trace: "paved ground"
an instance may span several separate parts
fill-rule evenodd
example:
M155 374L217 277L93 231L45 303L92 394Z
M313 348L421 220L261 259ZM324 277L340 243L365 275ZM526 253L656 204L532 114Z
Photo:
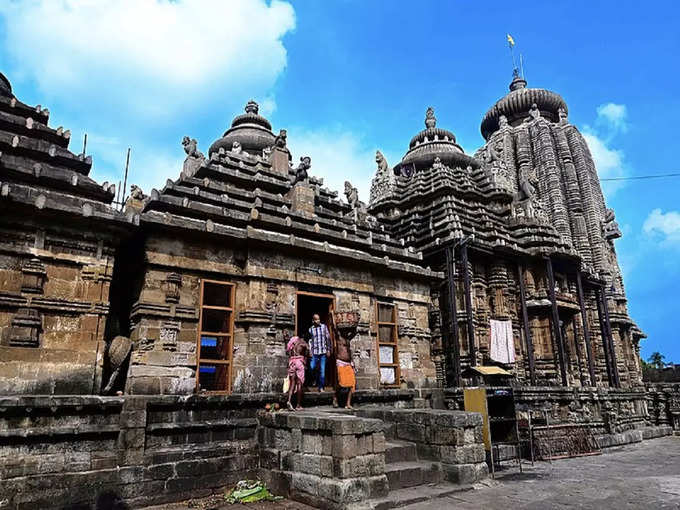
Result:
M497 480L484 484L477 489L426 502L403 507L404 510L442 510L446 509L469 510L482 508L486 510L603 509L627 510L632 509L680 509L680 437L669 436L632 445L606 450L603 455L559 460L549 464L544 462L536 463L533 469L529 463L521 476L515 468L498 474Z

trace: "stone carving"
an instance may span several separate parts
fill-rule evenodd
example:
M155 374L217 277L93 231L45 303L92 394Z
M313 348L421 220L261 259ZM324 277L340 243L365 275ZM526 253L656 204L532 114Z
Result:
M42 330L42 318L38 310L31 308L19 308L12 320L9 335L9 345L13 347L39 347L40 342L39 337Z
M436 118L434 113L434 109L432 107L428 107L426 111L425 125L427 129L434 128L436 125Z
M295 171L295 175L293 185L302 182L307 182L309 177L308 171L311 167L311 158L308 156L304 156L300 158L300 162Z
M38 258L32 258L26 261L25 261L22 267L22 279L21 290L22 292L42 294L46 277L46 270L44 265Z
M500 115L499 120L499 128L502 129L507 127L508 125L507 117L504 115Z
M346 197L349 204L353 210L357 210L365 212L366 208L365 204L359 200L358 189L352 185L349 181L345 181L344 188L344 193Z
M182 276L178 273L173 272L168 274L165 281L163 285L163 289L165 294L165 299L166 303L178 303L180 295L180 288L182 284Z
M259 105L255 101L251 100L246 104L245 111L247 113L257 115L259 111Z
M132 186L131 184L130 198L132 198L138 200L142 200L147 197L143 194L143 190L139 187L133 184Z
M235 154L241 154L242 152L242 147L239 141L234 141L232 145L231 152Z
M541 115L537 105L535 104L537 103L533 103L529 112L530 116L530 120L534 120L538 119Z
M130 211L137 213L141 212L144 207L144 200L147 198L144 194L141 188L135 185L131 185L130 194L126 200L124 205L124 209L126 213Z
M558 110L559 124L563 125L568 123L568 117L565 108L561 107Z
M622 236L619 226L615 219L615 212L611 209L607 209L605 214L605 218L602 225L603 235L605 239L611 241Z
M373 204L392 195L396 181L394 173L389 166L387 161L383 154L378 149L375 159L377 166L376 174L372 181L369 198L369 203Z
M265 147L262 151L262 160L267 162L270 160L272 152L272 148L270 147Z
M539 218L544 219L545 215L543 211L537 195L538 183L539 182L534 169L524 171L520 171L519 187L519 191L513 204L513 217Z
M187 155L183 165L183 174L190 177L194 175L198 169L202 166L205 161L205 157L197 148L197 143L196 139L190 139L187 135L182 139L182 143L184 150Z
M287 132L285 129L281 129L279 133L276 137L275 139L274 146L279 148L286 149L287 147Z

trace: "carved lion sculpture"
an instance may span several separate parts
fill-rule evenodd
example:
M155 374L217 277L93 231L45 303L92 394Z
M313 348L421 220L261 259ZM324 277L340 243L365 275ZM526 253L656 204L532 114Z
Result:
M184 136L182 142L185 152L189 158L190 157L204 159L204 155L197 149L197 139L191 139L187 136Z
M389 170L389 166L387 161L381 151L377 150L375 160L377 164L378 172L377 171L378 176L382 176L386 174Z
M295 170L295 177L292 185L298 184L296 183L302 182L308 179L308 171L311 167L311 158L308 156L304 156L300 158L300 162L298 166Z

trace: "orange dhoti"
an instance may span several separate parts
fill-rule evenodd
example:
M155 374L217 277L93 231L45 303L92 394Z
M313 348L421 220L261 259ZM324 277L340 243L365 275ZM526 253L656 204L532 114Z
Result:
M356 383L354 370L350 363L339 360L336 360L337 371L338 377L338 383L340 387L347 388L355 389Z

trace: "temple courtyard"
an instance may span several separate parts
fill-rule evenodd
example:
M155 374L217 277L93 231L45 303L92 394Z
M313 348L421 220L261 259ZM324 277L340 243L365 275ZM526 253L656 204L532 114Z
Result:
M619 510L651 508L658 509L680 509L680 436L670 436L621 447L606 449L601 456L564 459L552 462L524 463L522 475L511 463L504 464L509 468L497 473L497 477L456 492L446 491L443 496L429 499L426 493L434 488L420 487L401 490L404 501L414 501L403 508L407 510L479 509L496 510L521 509L532 510L555 509L615 509ZM175 504L150 507L146 510L225 509L235 507L262 510L312 510L309 506L287 500L274 503L261 503L246 506L225 504L215 497ZM420 494L423 500L417 501Z

